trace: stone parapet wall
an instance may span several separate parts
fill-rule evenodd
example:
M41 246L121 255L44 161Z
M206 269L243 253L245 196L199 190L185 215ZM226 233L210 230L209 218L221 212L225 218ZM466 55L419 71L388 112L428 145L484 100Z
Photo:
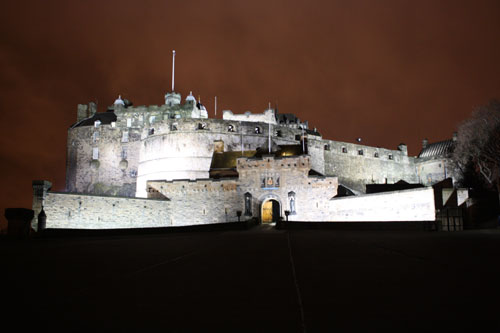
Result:
M46 228L65 229L100 229L143 228L175 226L171 219L171 202L164 200L127 198L123 197L112 197L65 193L49 192L46 196L44 202L44 210L47 216Z
M207 180L194 181L182 180L169 182L167 181L151 181L147 183L149 189L148 194L151 195L151 189L159 193L164 197L168 199L172 208L170 218L173 225L194 225L220 223L237 221L237 211L244 211L244 197L237 185L237 180ZM243 216L242 220L250 218Z
M387 221L435 221L434 191L430 186L426 188L422 188L399 191L371 194L333 199L329 204L329 216L328 221L337 222Z

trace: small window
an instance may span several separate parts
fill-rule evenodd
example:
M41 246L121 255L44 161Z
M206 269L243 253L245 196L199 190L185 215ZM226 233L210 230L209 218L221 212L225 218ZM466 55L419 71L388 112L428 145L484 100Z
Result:
M132 125L132 119L131 118L127 118L127 127L131 127Z
M389 160L393 160L393 155L391 154L389 154L388 157Z
M128 131L124 131L122 134L122 140L120 141L124 142L128 142L129 140L129 133Z
M252 196L251 194L247 192L244 196L245 198L245 216L252 216Z
M92 154L92 158L93 160L97 160L99 158L99 154L98 147L93 147Z
M296 135L295 136L295 140L300 141L301 140L301 136L302 135L298 134Z
M100 126L101 122L100 120L96 120L94 123L94 125L96 128Z
M123 159L127 159L127 149L126 147L122 147L121 158Z
M198 130L202 130L206 128L206 123L198 123L198 127L197 128Z
M149 122L151 123L149 124L153 124L155 121L155 116L150 116Z
M149 129L149 133L147 134L152 135L154 134L154 128L150 128L152 129Z
M358 155L362 155L360 156L364 155L364 153L362 149L359 149L358 151Z
M326 151L330 151L330 146L331 145L327 144L325 145L324 146L324 150Z
M97 131L93 133L93 143L96 143L99 139L99 131L98 133Z
M375 158L379 158L379 153L377 152L375 152L374 155Z
M256 126L254 130L254 133L257 134L262 134L262 131L260 127Z
M278 137L282 137L282 131L281 130L277 130L276 132L276 136Z
M235 130L233 125L228 125L228 132L234 132Z
M341 153L347 153L347 148L346 147L342 147L341 151L343 152Z
M114 128L116 127L116 122L111 122L111 127Z

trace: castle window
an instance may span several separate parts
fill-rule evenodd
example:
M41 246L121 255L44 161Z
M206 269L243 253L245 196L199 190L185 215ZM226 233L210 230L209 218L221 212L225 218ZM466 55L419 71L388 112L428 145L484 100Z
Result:
M101 124L101 121L100 120L96 120L94 123L94 125L96 128L100 126L99 125Z
M281 130L277 130L276 132L276 136L278 137L282 137L282 131Z
M364 155L364 153L362 149L358 150L358 155Z
M154 134L154 128L150 128L152 129L149 129L149 133L147 134L152 135Z
M99 158L99 154L98 147L93 147L92 154L92 158L93 160L97 160Z
M121 158L125 160L126 158L127 160L127 149L126 147L122 147Z
M301 140L301 136L302 135L298 134L296 135L295 136L295 140L300 141Z
M132 119L131 118L127 118L127 127L131 127L132 125Z
M341 153L347 153L347 148L346 147L342 147L341 151L343 152Z
M330 151L330 146L331 145L327 144L325 145L324 146L324 150L329 151Z
M228 132L234 132L235 130L233 125L228 125Z
M257 126L256 126L254 130L254 133L257 134L262 134L261 128Z
M178 129L177 123L173 123L171 126L171 131L177 131Z
M379 153L377 152L375 152L374 155L375 158L379 158Z
M389 160L393 160L393 155L391 154L389 154L388 157Z
M120 141L124 142L128 142L129 140L129 133L128 131L124 131L122 134L122 140Z
M245 216L252 216L252 196L251 194L247 192L244 196L245 196Z
M94 132L93 135L93 143L96 143L99 139L99 132Z

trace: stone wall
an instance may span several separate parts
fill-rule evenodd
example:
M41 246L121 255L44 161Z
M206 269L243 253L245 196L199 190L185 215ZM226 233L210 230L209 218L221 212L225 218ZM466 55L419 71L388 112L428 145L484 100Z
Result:
M171 226L175 226L171 219L171 205L169 201L163 200L100 196L64 193L48 192L44 201L44 210L47 216L47 221L46 228L67 229L103 229L161 227Z
M429 187L399 191L370 194L357 196L332 199L329 204L329 221L337 222L386 221L435 221L434 190Z
M208 178L209 171L215 145L223 143L224 151L241 151L243 144L243 150L255 150L268 147L269 134L269 126L259 123L226 121L214 119L181 119L177 120L161 121L154 124L154 132L144 130L141 144L136 197L146 197L146 183L151 180L198 179ZM300 130L277 126L271 126L271 136L274 144L297 144L296 136Z
M140 150L140 130L132 128L120 128L115 125L107 124L107 125L76 127L68 131L66 188L67 192L89 193L102 195L135 196L136 181Z
M196 224L225 222L236 221L236 211L241 211L243 221L252 218L261 218L263 203L268 200L276 200L280 206L280 215L284 218L286 209L291 212L289 219L305 221L324 220L328 215L329 200L337 194L338 183L336 177L324 177L308 176L311 161L309 156L277 158L271 155L252 159L241 158L237 160L238 179L207 180L186 181L148 181L148 196L152 198L162 198L170 200L172 207L172 218L179 223L186 221ZM250 197L250 208L247 212L245 202Z
M160 197L168 199L172 208L170 218L173 225L192 225L220 223L237 221L237 211L244 211L244 197L237 185L237 180L207 180L187 181L151 181L147 183L149 197ZM243 217L242 220L248 219L251 217Z
M406 146L400 146L400 150L392 150L349 143L327 140L323 140L325 174L329 176L337 176L339 179L339 183L360 193L366 193L365 184L382 184L387 183L391 184L401 180L411 183L418 183L418 178L416 177L415 162L415 158L407 156Z
M428 186L432 185L441 181L447 178L452 178L454 184L457 178L454 172L453 173L454 168L452 163L450 159L446 158L427 158L425 159L417 159L416 167L418 180L421 184Z
M234 121L254 122L258 122L268 124L276 124L275 110L271 109L266 109L263 113L259 113L255 114L249 111L248 111L243 114L235 114L229 110L223 110L223 120Z
M67 191L90 194L147 197L146 182L153 180L200 179L207 178L214 149L215 142L222 142L225 151L255 150L259 148L267 149L269 128L266 117L275 116L272 108L261 114L234 115L226 112L225 120L192 117L193 105L163 106L115 107L116 123L97 126L86 126L71 128L68 133ZM403 145L397 150L393 150L322 139L320 135L306 133L307 151L311 158L311 168L323 175L338 177L339 183L359 193L364 193L366 184L394 183L402 179L410 183L422 182L429 184L429 177L433 181L444 171L438 169L439 162L424 162L417 168L417 158L407 156L407 147ZM271 125L272 146L281 145L301 144L302 130L286 124ZM94 149L98 149L98 159L93 159Z
M271 156L264 156L260 159L252 159L238 158L237 163L237 169L239 176L239 186L241 190L252 194L252 215L261 218L262 205L266 200L273 199L279 202L281 215L284 219L284 210L292 212L288 220L309 221L324 219L328 213L328 201L337 194L338 183L336 177L322 177L308 176L312 161L310 156L304 155L298 157L291 157L275 158ZM291 203L292 197L295 206L292 210ZM272 185L267 184L271 177Z

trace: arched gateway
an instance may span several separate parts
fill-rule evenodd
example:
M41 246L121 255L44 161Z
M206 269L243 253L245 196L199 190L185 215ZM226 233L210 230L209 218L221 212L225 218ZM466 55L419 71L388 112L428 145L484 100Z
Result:
M279 201L275 198L270 197L263 200L261 206L261 219L262 223L269 223L278 221L281 215L281 205Z

